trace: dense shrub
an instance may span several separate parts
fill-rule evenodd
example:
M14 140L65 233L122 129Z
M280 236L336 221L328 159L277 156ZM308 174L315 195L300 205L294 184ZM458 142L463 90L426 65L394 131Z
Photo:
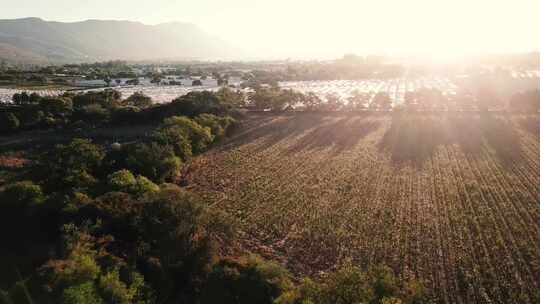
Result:
M215 115L226 113L228 109L228 106L221 103L220 99L213 93L208 91L201 92L191 92L174 100L169 104L161 106L166 113L165 117L177 115L183 115L193 117L204 113L217 114Z
M56 146L51 150L43 154L39 161L39 172L49 187L56 189L66 187L73 187L77 188L90 186L96 182L95 176L105 155L104 151L100 146L93 144L90 140L80 139L74 139L70 144L66 145L61 144Z
M21 206L31 206L38 205L44 202L46 198L40 186L35 184L30 181L21 181L7 186L1 194L0 196L3 203Z
M118 104L121 99L121 94L118 90L107 89L102 91L91 91L84 93L78 94L72 97L73 103L74 108L82 108L89 105L98 104L105 108L108 108Z
M175 154L183 160L186 161L191 158L193 151L192 144L185 131L178 127L168 127L166 128L162 128L154 133L152 140L161 145L169 146L173 149Z
M111 122L118 125L131 124L139 123L144 122L141 114L143 113L140 108L133 106L122 106L118 107L113 107L111 110Z
M147 178L141 175L135 177L129 170L123 169L113 173L109 175L107 181L111 191L120 191L134 194L138 196L150 193L155 193L159 191L159 186L154 183Z
M126 161L128 168L133 171L144 176L148 177L154 181L161 182L168 180L171 181L179 179L183 163L181 159L175 155L173 148L169 146L164 146L153 142L151 143L141 143L137 144L133 147L129 147L128 155Z
M217 138L221 138L225 136L230 127L234 125L236 122L234 119L228 116L224 117L216 116L212 114L201 114L194 119L201 126L210 128L212 135Z
M276 300L275 304L298 304L307 303L330 304L367 303L406 303L415 304L422 303L425 299L424 291L420 284L413 281L407 284L401 284L391 269L382 266L373 268L366 273L356 267L348 265L335 272L330 274L318 282L307 279L299 286L291 291L285 293Z
M291 277L287 270L278 264L270 261L266 261L259 257L254 255L250 255L239 259L224 259L214 265L202 293L202 303L245 304L253 303L270 304L284 292L292 289Z
M211 132L210 128L201 126L196 122L186 117L174 116L164 120L160 128L162 130L168 129L173 130L182 134L190 140L191 142L193 153L196 154L204 152L208 147L208 145L212 142L214 138Z
M176 303L181 298L186 296L195 297L195 287L204 276L212 260L214 253L213 239L217 234L223 238L227 236L228 231L214 231L215 226L209 226L206 217L207 212L203 201L195 195L176 186L170 185L164 187L159 193L146 199L140 216L141 220L137 227L140 240L146 244L144 256L144 275L152 284L162 299L168 299L168 303Z
M109 175L107 179L108 186L110 187L112 191L117 191L130 192L135 186L137 182L135 177L129 170L123 169L124 170L117 171Z
M62 252L59 257L46 263L41 271L45 280L46 288L49 292L50 299L59 299L64 303L76 303L81 300L85 303L114 303L125 304L143 301L149 296L142 276L130 268L123 259L108 251L107 246L113 240L109 237L96 238L84 230L80 229L73 225L65 225L64 230L64 244ZM126 274L120 277L120 271Z
M124 101L124 104L131 106L134 106L140 108L145 108L150 107L153 103L152 98L144 94L142 93L144 92L135 92Z
M93 104L82 107L83 108L75 113L77 113L76 118L81 120L89 124L94 125L98 125L103 124L108 122L110 118L110 111L99 104Z
M39 102L40 107L45 114L50 115L54 117L58 116L63 117L71 115L73 108L72 100L70 98L60 97L43 97Z

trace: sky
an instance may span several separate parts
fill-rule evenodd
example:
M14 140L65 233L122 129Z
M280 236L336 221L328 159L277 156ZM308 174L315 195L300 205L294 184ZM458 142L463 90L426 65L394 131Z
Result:
M525 52L540 50L540 41L538 37L540 26L540 1L536 0L376 0L338 0L326 1L304 0L274 0L270 1L250 0L155 0L149 1L119 0L0 0L0 18L7 19L26 17L36 17L56 21L79 21L89 19L109 19L139 21L149 25L173 21L190 22L244 50L249 54L263 58L325 58L338 57L346 53L438 57L442 58L485 53Z

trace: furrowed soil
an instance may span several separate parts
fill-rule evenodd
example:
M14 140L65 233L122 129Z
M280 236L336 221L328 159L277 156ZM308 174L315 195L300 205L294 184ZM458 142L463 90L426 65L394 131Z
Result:
M352 262L363 267L376 264L385 264L391 267L405 280L412 278L420 280L428 290L433 301L441 303L540 303L540 115L454 114L435 115L407 114L400 116L382 115L310 114L283 115L253 114L246 119L238 132L226 142L193 161L185 176L189 187L214 202L212 207L227 212L236 220L239 231L239 247L281 261L299 277L304 275L317 276L346 262Z

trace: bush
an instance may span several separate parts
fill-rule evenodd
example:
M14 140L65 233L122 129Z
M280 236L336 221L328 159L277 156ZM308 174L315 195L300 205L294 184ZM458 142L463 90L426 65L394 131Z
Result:
M100 146L92 144L91 140L81 139L74 139L69 145L58 145L41 156L39 162L39 172L44 178L49 186L54 188L75 187L86 187L90 186L96 182L95 175L100 167L105 155L104 151Z
M134 106L140 108L145 108L150 107L153 103L152 98L144 94L141 92L135 92L123 102L127 105Z
M43 112L52 116L59 116L63 117L71 114L73 110L73 106L72 102L70 98L60 97L44 97L39 101L39 105Z
M203 290L202 297L202 303L247 304L253 303L270 304L283 293L293 287L290 278L290 274L283 267L276 263L264 260L260 257L255 255L250 255L237 260L231 259L224 259L214 266L208 278L206 285Z
M109 121L111 115L109 111L98 104L93 104L91 105L84 106L81 110L77 112L77 118L85 122L93 125L97 125L105 123Z
M142 303L147 297L147 290L142 276L128 267L124 261L107 250L107 246L113 239L106 236L97 238L88 233L88 229L81 229L71 224L64 226L64 246L62 253L58 259L48 261L41 269L47 284L45 290L49 290L53 298L60 298L63 303L117 303L121 304L136 303Z
M82 108L89 105L98 104L105 108L109 108L118 104L121 99L121 94L119 91L111 89L107 89L102 91L91 91L73 96L73 106L76 108Z
M210 114L201 114L194 119L201 126L210 128L212 135L217 138L220 138L224 136L232 125L236 122L234 119L228 116L226 117L221 117Z
M210 128L204 127L200 125L194 121L186 117L174 116L164 120L159 130L171 129L182 134L190 140L192 145L193 153L197 154L203 152L207 149L209 144L213 141L214 137L212 136Z
M93 282L88 282L78 285L70 286L63 291L62 300L62 304L103 304L105 303L99 295L96 287Z
M45 200L45 196L42 191L41 187L37 185L30 181L21 181L7 186L1 195L3 203L6 203L18 206L32 206L42 204Z
M115 107L111 109L111 115L112 119L111 119L113 123L122 125L123 124L137 123L141 123L141 109L137 107L133 106L124 106L120 107Z
M167 180L175 180L180 177L180 172L183 164L181 159L176 156L172 148L168 146L163 146L156 143L148 143L150 144L139 143L129 151L126 161L128 167L132 170L155 181L161 182Z
M156 193L160 191L160 187L147 178L139 174L136 178L136 183L133 190L133 193L140 196L150 193Z
M108 186L114 191L118 191L129 192L134 188L137 183L135 176L128 170L124 169L115 172L109 175L107 179Z
M186 161L191 158L192 154L192 147L191 142L186 133L181 128L177 127L170 127L166 128L163 128L155 132L153 136L153 140L161 145L169 146L173 149L175 154L183 160Z
M132 273L131 281L129 286L120 279L119 269L114 269L114 270L105 274L101 276L99 281L99 285L101 292L108 303L127 304L134 303L135 298L136 299L141 288L144 287L144 279L140 274L136 273Z
M141 175L135 177L129 170L123 169L113 173L108 176L108 184L112 191L120 191L137 195L137 196L141 196L147 193L156 193L160 190L159 186L154 183L147 178Z
M390 268L384 267L376 267L367 273L363 272L358 268L353 266L348 265L335 272L330 274L318 283L311 280L307 279L297 288L283 294L276 300L275 304L299 304L306 303L329 304L368 303L390 303L394 304L401 303L417 304L423 302L425 298L424 291L420 284L414 281L405 284L401 284Z
M167 112L167 116L183 115L191 117L194 117L200 114L207 113L219 115L227 112L230 106L222 104L219 98L212 92L204 91L202 92L191 92L174 100L170 103L161 107Z

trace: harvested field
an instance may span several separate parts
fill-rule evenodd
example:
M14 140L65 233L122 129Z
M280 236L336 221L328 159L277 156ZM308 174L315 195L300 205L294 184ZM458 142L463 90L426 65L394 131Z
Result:
M368 114L358 115L305 114L291 115L252 115L230 141L194 160L186 176L189 187L215 201L213 207L226 211L237 219L240 231L240 241L242 248L279 259L299 275L317 275L348 261L364 266L380 263L388 264L403 278L418 278L429 289L435 303L540 303L540 116L458 114L397 116Z

